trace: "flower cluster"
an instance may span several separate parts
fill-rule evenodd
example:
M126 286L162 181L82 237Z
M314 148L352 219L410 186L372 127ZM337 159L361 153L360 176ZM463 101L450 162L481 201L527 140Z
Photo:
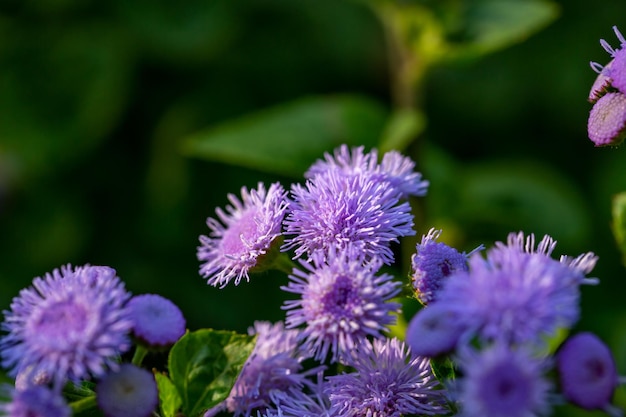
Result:
M591 68L599 74L591 88L588 99L593 104L588 121L588 136L596 146L615 146L620 144L626 136L626 49L626 40L617 27L612 27L620 43L620 48L614 48L603 39L599 42L605 50L611 56L611 60L604 66L596 62L591 62Z
M58 417L71 415L71 410L67 403L67 390L76 390L86 381L95 381L95 391L88 390L83 399L85 403L96 405L109 417L148 416L157 408L158 396L155 378L151 372L130 363L122 363L121 359L131 348L135 337L141 338L143 343L156 345L173 344L185 332L185 321L177 307L165 298L154 295L131 295L111 267L86 265L78 267L67 265L32 280L32 285L22 290L4 313L0 343L2 364L16 380L14 389L3 388L7 393L8 402L0 404L0 412L10 416L43 416ZM136 354L147 348L137 343Z

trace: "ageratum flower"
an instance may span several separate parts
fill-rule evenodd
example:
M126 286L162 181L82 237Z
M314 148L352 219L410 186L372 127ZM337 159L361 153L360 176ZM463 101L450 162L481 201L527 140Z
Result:
M48 375L58 386L68 379L77 380L103 375L108 368L117 368L116 356L130 348L129 333L132 325L126 303L130 295L112 268L92 266L72 267L68 265L47 274L42 278L35 278L32 286L22 290L12 302L10 311L5 311L5 319L1 328L7 332L0 341L3 366L9 369L11 375L15 375L24 369L32 375Z
M297 391L301 391L309 382L306 378L311 373L318 372L317 367L304 372L302 362L307 356L302 354L299 347L297 330L286 330L282 322L273 323L258 321L247 332L257 336L255 348L245 363L227 399L206 413L205 417L214 416L223 411L227 411L237 416L248 416L255 411L263 410L272 405L272 397L279 392L291 393Z
M18 390L8 386L4 386L1 388L3 400L5 397L7 402L0 402L0 415L11 417L70 417L72 413L71 409L67 404L65 400L60 393L43 386L32 386L22 390Z
M585 271L589 269L589 256L580 257L573 261L569 257L558 261L549 256L556 243L547 235L534 251L534 235L525 241L522 234L510 234L508 246L499 242L487 252L486 259L475 253L469 260L469 272L462 271L450 276L437 301L445 303L451 308L459 310L458 316L465 319L464 328L476 329L481 340L486 341L501 337L512 343L528 343L540 345L545 342L545 337L553 335L559 328L569 328L577 322L580 314L579 307L580 285L594 281L585 279Z
M415 314L408 324L406 332L406 342L414 353L420 356L433 357L451 352L454 350L461 336L469 330L466 326L467 322L462 316L462 309L458 309L446 303L434 303L423 308Z
M266 410L264 417L331 417L331 405L328 396L325 392L327 383L324 379L322 372L319 372L316 384L308 384L306 392L304 390L285 393L287 392L275 392L272 396L274 407Z
M209 236L201 235L199 239L202 245L197 248L197 258L203 263L200 268L200 275L207 279L207 284L224 288L232 279L237 286L244 277L249 282L249 273L267 269L270 258L281 244L282 223L286 208L286 193L280 183L273 183L267 191L261 182L256 189L250 191L244 186L241 190L241 201L233 194L227 195L231 205L226 206L226 212L220 208L216 209L218 220L208 217L207 224L211 231Z
M621 93L626 94L626 54L625 50L626 44L626 40L616 26L613 26L614 33L620 42L620 48L613 48L608 42L603 39L601 39L600 43L607 53L611 56L612 60L605 67L595 62L591 62L591 67L597 72L604 75L610 82L611 87L618 89Z
M416 245L416 251L411 258L412 270L411 280L417 299L424 305L431 303L436 300L438 293L449 275L457 271L468 271L467 259L471 254L478 250L483 249L481 245L469 254L462 253L442 242L435 241L441 236L441 231L431 228L428 233L422 237L421 242Z
M133 334L144 344L148 346L157 348L162 347L167 347L173 345L185 332L186 321L180 309L171 301L157 294L143 294L132 297L128 303L128 306L133 324Z
M429 182L422 179L421 173L414 172L415 164L412 160L396 151L389 151L383 155L382 161L378 164L378 152L375 148L366 154L363 146L355 147L351 149L345 144L335 149L334 154L325 153L324 160L319 160L313 164L305 174L305 178L311 179L318 175L324 175L329 171L336 170L345 175L363 175L370 176L380 181L387 181L396 189L402 199L411 196L422 196L426 195Z
M618 376L615 363L610 350L596 335L588 332L582 332L568 338L558 350L556 356L556 361L561 390L566 399L582 408L589 410L599 409L606 410L611 409L611 401L615 390L618 384Z
M459 390L458 397L461 417L531 417L545 415L550 408L549 397L551 387L544 376L547 366L545 359L532 356L526 351L522 349L511 349L507 343L497 342L482 351L475 351L468 347L462 348L457 361L462 371L462 376L459 380Z
M96 385L96 397L98 406L103 412L106 417L149 417L158 405L159 399L157 385L155 378L152 372L128 363L122 364L118 371L106 374Z
M388 417L399 417L405 415L436 415L449 413L445 391L431 371L430 362L427 358L417 356L411 353L404 343L395 338L382 340L376 339L371 346L363 346L356 351L351 365L355 371L351 373L329 376L326 391L330 400L332 415L340 417L358 417L365 416Z
M310 352L318 360L325 360L330 352L330 362L339 361L352 351L369 336L381 338L388 325L395 323L396 316L392 313L399 311L400 304L388 301L400 293L401 283L394 281L392 276L387 274L376 275L382 264L378 258L364 261L358 252L331 250L327 259L319 254L314 255L310 263L301 262L305 270L294 269L287 286L280 287L285 291L300 295L299 300L286 300L282 308L287 311L286 325L289 329L304 326L302 331L303 349Z
M347 175L336 169L316 175L303 186L297 183L292 186L288 213L284 221L285 235L292 235L285 240L284 250L295 248L295 258L318 253L325 254L332 247L343 249L349 246L354 246L369 258L380 257L386 265L392 263L394 256L390 246L392 242L398 242L400 237L415 234L410 206L408 202L399 203L399 192L390 182L381 180L371 175Z
M596 147L609 146L616 146L623 142L626 135L626 95L620 92L609 92L602 96L593 106L590 112L588 123L588 135L590 140L594 143Z

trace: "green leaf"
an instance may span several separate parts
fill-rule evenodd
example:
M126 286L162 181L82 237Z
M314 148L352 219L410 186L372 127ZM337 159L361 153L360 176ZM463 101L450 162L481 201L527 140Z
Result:
M341 144L376 146L386 120L386 110L377 102L361 96L345 95L334 96L314 96L283 104L216 125L183 140L183 151L186 155L283 175L298 177L317 159L326 151L330 151Z
M182 405L182 400L174 384L166 375L159 373L155 373L155 376L158 388L160 405L163 417L175 417L177 412Z
M622 262L626 267L626 192L622 192L614 195L612 202L612 212L613 220L612 225L613 233L619 249L622 255Z
M505 48L522 41L543 28L556 19L559 13L559 9L556 3L546 0L478 0L467 3L461 18L463 28L458 35L462 40L449 51L452 58L465 57L474 57L490 53Z
M228 396L233 385L246 360L254 348L255 340L253 336L242 335L234 332L208 329L201 329L184 335L171 349L168 362L171 380L181 397L183 413L187 416L193 417L223 401Z

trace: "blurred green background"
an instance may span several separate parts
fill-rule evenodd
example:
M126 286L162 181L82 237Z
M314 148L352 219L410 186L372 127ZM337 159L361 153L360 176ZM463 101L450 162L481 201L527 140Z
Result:
M0 5L0 302L2 309L33 279L65 263L112 265L133 293L158 292L180 305L192 329L207 327L244 331L256 320L283 320L282 300L289 296L278 290L287 277L271 274L253 277L250 283L220 290L207 286L197 272L199 264L195 256L198 235L209 233L204 220L227 202L226 195L263 182L281 181L286 188L298 181L307 165L343 141L371 146L396 132L403 151L417 161L417 167L431 183L429 195L415 203L418 237L404 241L394 268L400 277L406 275L415 240L433 226L444 228L443 238L466 252L483 242L487 247L512 231L551 235L559 242L555 254L577 255L591 250L601 257L594 273L602 285L583 288L581 329L596 331L613 346L621 372L626 374L626 276L611 230L611 197L626 188L626 149L594 148L585 131L590 104L585 100L595 76L588 61L608 62L608 56L598 43L601 38L618 47L612 25L626 29L626 5L622 0L588 1L469 1L211 0L167 1L4 0ZM540 3L537 20L545 19L491 50L440 58L437 27L417 18L405 33L432 61L409 89L393 90L394 52L377 10L399 9L398 26L406 24L415 8L424 8L443 24L445 39L461 44L472 36L463 19L476 18L486 3L496 17ZM408 103L416 111L405 125L398 109ZM533 19L531 6L520 18ZM410 32L423 28L425 37ZM495 26L496 32L515 25Z

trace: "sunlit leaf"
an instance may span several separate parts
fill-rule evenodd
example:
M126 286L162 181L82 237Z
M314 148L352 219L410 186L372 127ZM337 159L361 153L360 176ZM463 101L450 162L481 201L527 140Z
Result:
M160 407L164 417L175 417L177 412L182 405L182 401L175 386L172 382L166 375L159 373L155 373L155 378L158 386Z

